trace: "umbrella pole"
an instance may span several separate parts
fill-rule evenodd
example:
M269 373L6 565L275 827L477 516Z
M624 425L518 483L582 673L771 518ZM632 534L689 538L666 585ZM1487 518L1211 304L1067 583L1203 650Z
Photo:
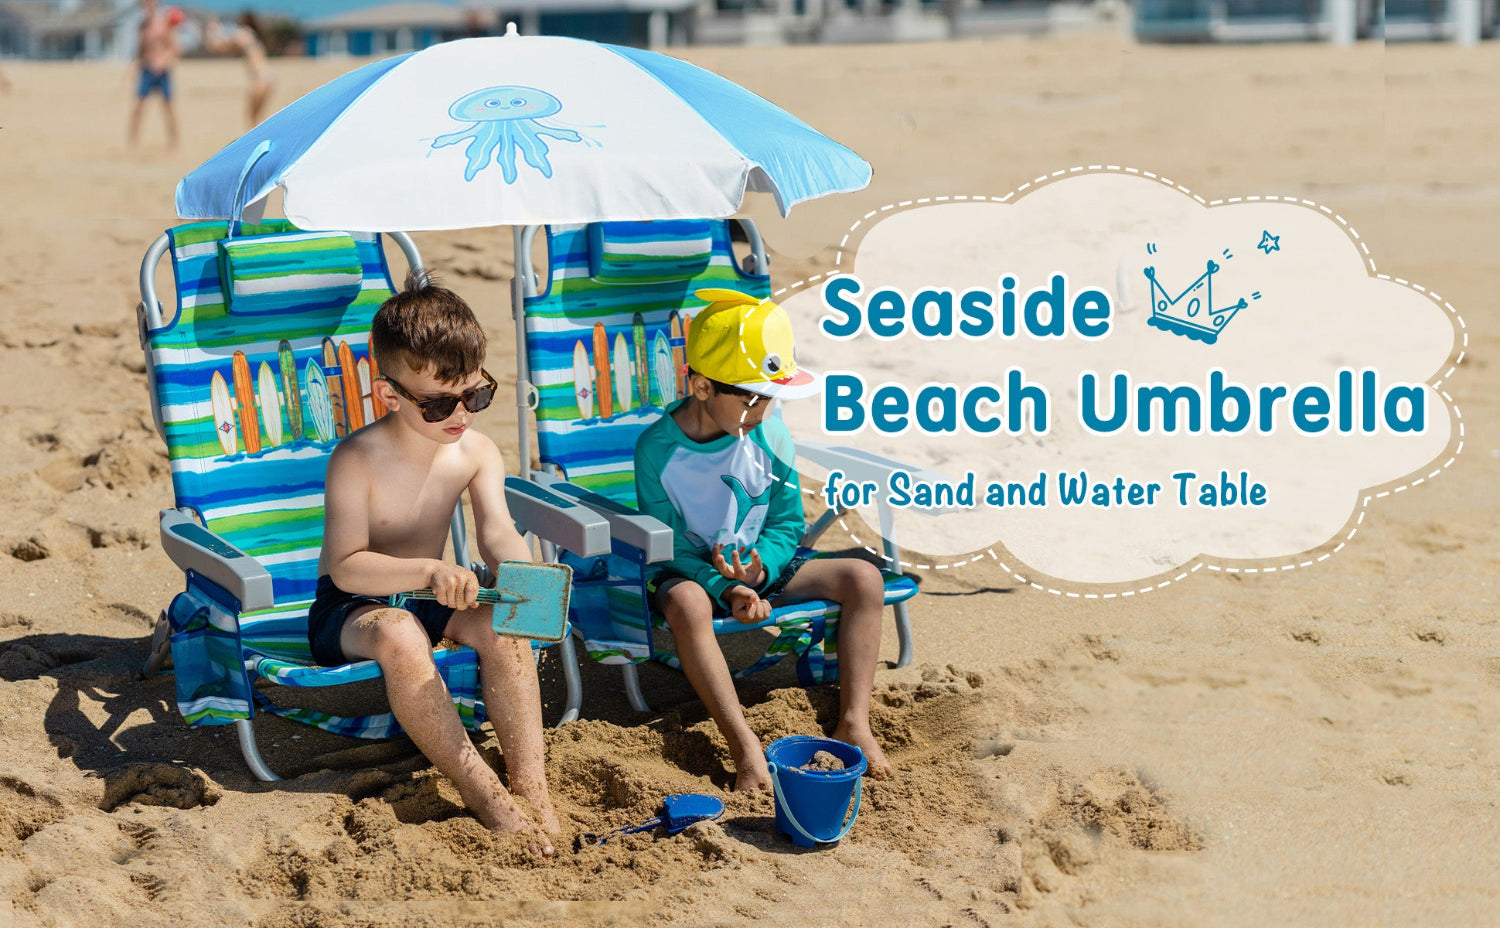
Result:
M531 389L526 351L526 341L524 301L531 275L529 245L532 238L529 227L525 229L513 227L514 270L511 285L512 313L515 331L517 363L515 401L518 408L518 444L520 477L531 480L530 455L530 427L526 417L531 407Z

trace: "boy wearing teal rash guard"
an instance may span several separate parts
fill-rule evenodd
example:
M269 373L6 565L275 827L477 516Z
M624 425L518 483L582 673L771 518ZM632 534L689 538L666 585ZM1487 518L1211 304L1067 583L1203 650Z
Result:
M730 673L711 626L715 614L730 615L746 625L766 621L773 605L819 599L839 602L840 717L833 736L863 749L873 777L890 777L891 767L869 727L870 696L880 641L884 588L879 568L859 558L798 559L794 556L805 525L792 438L780 420L766 417L773 399L813 395L822 387L818 377L795 366L791 322L779 305L727 290L699 290L696 295L711 303L694 318L689 331L687 393L640 436L634 453L638 508L674 529L674 557L664 565L655 565L647 586L653 606L668 618L685 674L727 740L736 766L736 790L771 788L761 743L746 723Z

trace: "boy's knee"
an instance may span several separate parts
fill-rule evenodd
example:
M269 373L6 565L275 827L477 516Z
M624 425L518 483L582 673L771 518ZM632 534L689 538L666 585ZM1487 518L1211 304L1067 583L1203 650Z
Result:
M455 613L450 619L445 630L446 636L466 646L480 650L493 643L498 638L493 629L493 617L489 609L482 608Z
M381 665L390 662L410 662L420 660L431 661L432 646L426 632L413 614L405 610L389 608L376 610L361 616L354 620L357 629L367 637L375 658Z
M706 626L711 626L713 615L713 602L703 588L695 582L683 581L672 586L661 598L660 604L669 626L674 632L694 630Z
M883 598L884 592L884 580L880 569L870 562L860 559L844 559L844 571L842 577L845 595L852 596L879 596Z

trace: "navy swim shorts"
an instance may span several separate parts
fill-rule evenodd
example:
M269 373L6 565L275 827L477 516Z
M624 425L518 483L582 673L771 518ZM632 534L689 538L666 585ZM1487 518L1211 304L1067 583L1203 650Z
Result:
M154 91L160 92L165 101L170 102L172 97L171 75L169 71L155 72L143 67L140 70L140 74L137 92L138 99L145 99Z
M386 598L347 593L336 586L327 574L319 577L314 601L308 614L308 636L313 659L321 666L336 666L350 662L340 647L340 637L344 623L351 611L366 604L388 606ZM444 631L454 610L435 601L408 599L402 607L416 616L434 646L442 640Z

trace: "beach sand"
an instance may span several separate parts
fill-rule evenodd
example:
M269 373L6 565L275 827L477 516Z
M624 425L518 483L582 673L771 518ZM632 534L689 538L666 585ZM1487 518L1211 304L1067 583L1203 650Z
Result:
M1328 205L1355 226L1382 271L1432 288L1465 314L1467 351L1449 386L1466 430L1460 458L1435 480L1372 505L1349 544L1318 566L1266 575L1203 572L1148 595L1091 603L1036 591L991 562L926 575L914 609L917 662L877 673L875 725L900 776L867 784L857 827L837 848L802 852L774 833L770 798L729 795L724 746L681 677L654 666L642 674L657 713L637 716L610 668L585 667L585 719L549 732L548 776L567 827L594 833L647 818L671 791L723 794L729 814L671 839L639 835L540 862L484 831L404 740L366 745L268 718L257 724L266 758L290 778L272 786L252 780L227 729L187 729L174 709L171 677L137 680L154 619L183 582L157 544L156 512L172 499L164 450L152 426L134 320L140 258L173 217L174 182L242 130L243 74L238 62L190 62L177 71L182 147L167 151L154 109L134 150L123 139L132 83L123 65L6 63L13 90L0 97L0 497L8 514L0 538L0 925L598 925L1436 925L1493 923L1499 910L1500 642L1495 616L1497 436L1500 324L1491 310L1500 199L1500 46L1159 48L1081 36L906 46L690 50L685 56L763 94L864 155L876 169L868 191L806 204L763 225L778 286L826 270L843 231L868 211L919 196L1002 195L1048 172L1099 162L1157 171L1205 197L1296 195ZM508 299L510 232L417 234L427 260L476 305L491 337L490 371L514 378ZM832 691L804 691L783 668L742 690L752 725L766 739L831 726ZM273 107L325 82L351 62L278 62ZM501 402L478 421L513 457L515 406ZM561 675L551 654L541 664L548 721L561 713Z

